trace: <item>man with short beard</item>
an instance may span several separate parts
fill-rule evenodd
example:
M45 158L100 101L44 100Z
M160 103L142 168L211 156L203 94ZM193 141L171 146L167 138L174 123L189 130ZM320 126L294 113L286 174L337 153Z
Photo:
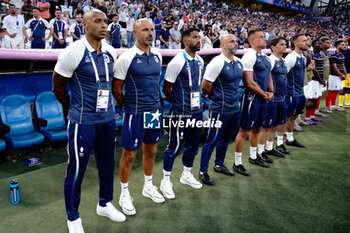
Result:
M55 14L56 17L54 19L50 20L51 27L53 28L53 36L52 47L53 49L60 48L65 48L66 46L66 39L68 35L68 29L69 27L67 23L63 20L62 19L62 13L60 9L56 9Z
M328 83L330 71L329 55L327 51L330 47L330 39L327 37L321 37L320 40L322 44L322 49L320 52L323 58L324 66L323 65L324 71L323 76L326 83L326 86L322 88L322 94L328 90ZM323 110L319 109L321 99L321 97L317 103L317 109L315 113L317 117L319 114L317 113L322 113L322 114L326 113L327 114L331 114L332 112L331 110L326 108Z
M73 38L73 41L79 40L85 36L85 29L82 24L82 16L81 14L77 14L75 18L75 20L76 22L71 25L70 28L70 33Z
M121 145L123 148L122 157L119 164L121 187L122 188L119 203L123 211L127 215L136 215L136 210L133 204L133 200L130 195L128 187L129 176L138 150L142 144L143 156L143 164L145 181L142 192L143 196L151 198L155 203L161 203L165 201L163 196L157 191L157 187L153 185L152 178L155 157L157 150L157 144L161 139L161 130L160 123L161 116L160 109L161 107L159 93L159 77L161 72L162 60L162 56L158 51L151 48L153 40L154 26L146 19L140 19L135 22L133 32L136 39L135 45L122 54L117 61L116 66L118 69L113 80L113 94L116 99L119 106L123 106L124 113L121 140ZM154 122L155 127L146 127L145 123L148 115L153 115L150 123ZM125 88L125 94L123 94L122 86Z
M342 89L343 91L343 85L342 81L345 80L347 75L344 63L345 62L345 58L344 53L346 49L346 45L344 41L340 40L339 40L335 42L336 51L335 52L331 54L329 58L331 67L330 71L329 84L329 90L326 97L326 105L327 109L338 111L344 111L344 108L336 106L336 102L338 94ZM345 99L343 98L344 99L339 99L339 105L344 103L341 102Z
M175 197L170 179L171 173L175 159L180 153L182 146L184 146L184 150L182 158L182 162L184 167L180 180L181 183L189 185L196 189L202 188L202 184L194 178L191 172L194 159L198 152L199 141L202 128L200 127L185 125L190 121L202 121L202 117L203 109L201 101L201 80L203 72L204 62L202 58L195 53L200 50L200 37L198 28L189 28L182 33L182 39L185 45L185 50L179 53L172 59L168 65L164 79L164 84L163 91L167 99L171 104L169 118L170 127L169 134L169 142L164 152L163 171L163 178L161 182L160 188L164 196L168 199L174 199ZM181 122L185 123L180 127Z
M312 42L313 52L310 51L309 55L315 65L314 69L307 72L312 74L306 75L305 81L306 85L304 88L305 95L307 100L306 105L305 122L306 124L317 125L317 122L321 122L324 120L317 119L315 115L318 100L322 94L322 87L321 85L325 86L326 84L323 79L323 75L324 67L323 57L320 53L322 46L320 41L316 39Z
M230 176L235 174L224 165L225 157L228 145L234 134L237 133L239 125L239 84L242 79L243 73L243 65L239 58L235 57L234 54L238 48L237 37L231 34L227 34L222 37L220 42L222 49L222 53L211 60L211 61L207 66L205 74L203 78L202 85L203 90L208 94L211 101L209 107L209 121L221 121L222 123L221 128L210 127L206 141L203 146L201 156L201 161L199 178L200 178L204 184L213 185L214 183L208 174L208 167L211 154L216 146L216 157L214 171L220 173Z
M23 32L25 36L25 42L30 41L31 41L31 48L34 49L45 49L45 42L50 39L51 36L53 32L51 25L45 20L41 18L40 17L40 10L38 7L34 7L33 10L33 14L34 18L30 19L25 25L23 29ZM46 29L50 30L48 37L45 37L45 33ZM29 37L27 34L27 29L28 27L31 31Z
M9 5L10 14L6 16L3 20L3 28L6 29L5 34L5 43L3 47L7 48L8 49L23 49L24 47L24 41L23 28L25 24L24 19L21 15L17 15L16 11L16 7L13 3Z
M299 114L303 114L306 102L306 100L303 89L304 85L305 71L313 69L312 63L306 68L306 58L302 53L308 49L307 41L307 37L303 34L296 34L291 40L293 51L289 54L287 56L285 60L286 62L288 72L287 75L287 92L285 100L288 109L287 112L287 120L286 124L287 132L287 139L286 144L292 146L303 148L306 147L297 141L294 137L293 132L295 121Z
M340 47L339 50L342 54L344 57L344 69L345 79L342 80L342 84L343 89L339 91L339 99L338 104L339 108L344 108L344 107L348 108L350 107L349 104L350 104L349 99L350 101L349 97L350 91L349 80L347 80L347 74L348 76L346 65L347 62L349 62L347 57L348 55L344 52L347 50L345 41L342 42ZM332 69L334 66L331 62ZM348 95L348 97L346 100L345 96ZM345 104L344 102L345 99Z
M70 233L84 233L80 216L78 211L80 203L81 186L88 163L91 151L94 150L99 180L99 201L95 210L98 215L107 217L116 222L123 222L126 218L121 212L117 210L111 202L113 199L115 159L115 141L116 135L112 96L110 89L110 79L116 76L116 51L103 40L106 36L107 18L105 14L98 9L84 14L84 26L87 32L86 37L73 43L61 52L53 72L53 91L66 113L69 109L67 130L68 134L68 165L64 184L65 204L68 217L67 224ZM70 98L66 88L69 82L72 98Z

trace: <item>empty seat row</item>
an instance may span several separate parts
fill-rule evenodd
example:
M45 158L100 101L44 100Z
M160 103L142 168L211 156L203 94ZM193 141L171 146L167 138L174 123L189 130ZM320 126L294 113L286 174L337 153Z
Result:
M0 103L0 114L2 122L0 126L0 151L5 150L7 144L13 149L30 147L42 143L46 140L51 141L57 141L67 139L67 131L63 108L51 90L37 95L34 102L35 116L33 117L29 101L25 96L19 95L9 95L2 99ZM115 108L114 111L116 118L115 120L117 127L121 127L122 123L122 110L119 108Z
M33 118L30 104L26 97L21 95L10 95L3 98L0 103L0 114L2 122L1 128L8 129L1 132L3 137L0 141L0 150L6 150L6 144L15 149L33 146L44 142L45 138L50 141L62 140L67 138L65 118L64 118L62 106L51 91L41 93L36 98L34 104L36 116Z

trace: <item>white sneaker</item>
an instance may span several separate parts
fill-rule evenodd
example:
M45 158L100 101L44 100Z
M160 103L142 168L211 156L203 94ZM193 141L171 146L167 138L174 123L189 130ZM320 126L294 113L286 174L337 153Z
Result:
M67 220L67 224L69 232L70 233L84 233L84 228L83 230L81 218L79 218L73 221L71 221Z
M157 191L157 187L153 185L151 186L145 186L144 184L143 188L142 193L143 196L151 198L154 202L159 203L163 203L165 200L163 196Z
M133 204L133 200L130 195L129 193L121 193L120 199L119 200L119 204L122 209L123 213L126 215L134 215L136 214L136 210Z
M125 215L114 207L114 206L111 202L107 202L105 207L103 207L98 204L97 205L96 211L98 215L107 217L116 222L124 222L126 219Z
M167 181L163 179L162 180L160 184L160 189L162 192L164 197L168 199L175 199L175 195L172 188L173 185L171 181Z
M193 174L189 172L186 175L185 172L183 172L181 176L180 181L183 184L187 184L196 189L198 189L202 188L203 185L193 177Z

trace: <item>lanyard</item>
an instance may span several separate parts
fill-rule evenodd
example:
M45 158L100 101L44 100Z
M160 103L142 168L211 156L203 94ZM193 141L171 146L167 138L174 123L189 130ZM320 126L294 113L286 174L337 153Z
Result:
M88 55L90 59L94 70L96 81L99 85L100 81L99 75L96 64L92 55L90 51L88 49L87 52L88 50ZM105 53L103 54L104 60L104 64L106 75L106 81L108 85L109 82L109 75L108 62L107 64L108 59L106 54Z
M58 32L63 32L63 26L64 24L62 20L61 22L61 30L59 30L58 22L55 18L55 22L57 29Z
M81 32L80 26L81 25L77 24L77 29L78 27L79 33L80 35L84 35L85 34L85 30L83 26L82 29L83 29ZM82 32L83 30L83 34Z
M38 26L40 22L40 19L39 19L34 28L33 31L34 32Z
M117 29L118 27L117 23L115 26L115 28L112 32L111 34L113 35Z
M186 63L187 71L188 69L189 85L192 90L192 82L191 69L189 63L189 61L185 52L186 51L183 51L183 55L185 59ZM198 63L199 69L198 86L202 85L201 84L201 62L200 62L198 57L196 56Z

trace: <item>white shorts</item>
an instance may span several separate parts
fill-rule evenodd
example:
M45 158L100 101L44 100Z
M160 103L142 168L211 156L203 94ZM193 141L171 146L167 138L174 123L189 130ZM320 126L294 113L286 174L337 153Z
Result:
M312 80L307 84L309 85L304 86L304 90L305 96L307 99L318 99L321 95L322 97L322 86L318 81Z
M19 41L11 40L6 40L5 43L4 47L7 49L24 49L24 40L23 42Z
M329 90L332 91L339 91L343 89L343 83L340 77L338 76L330 75L329 78Z

